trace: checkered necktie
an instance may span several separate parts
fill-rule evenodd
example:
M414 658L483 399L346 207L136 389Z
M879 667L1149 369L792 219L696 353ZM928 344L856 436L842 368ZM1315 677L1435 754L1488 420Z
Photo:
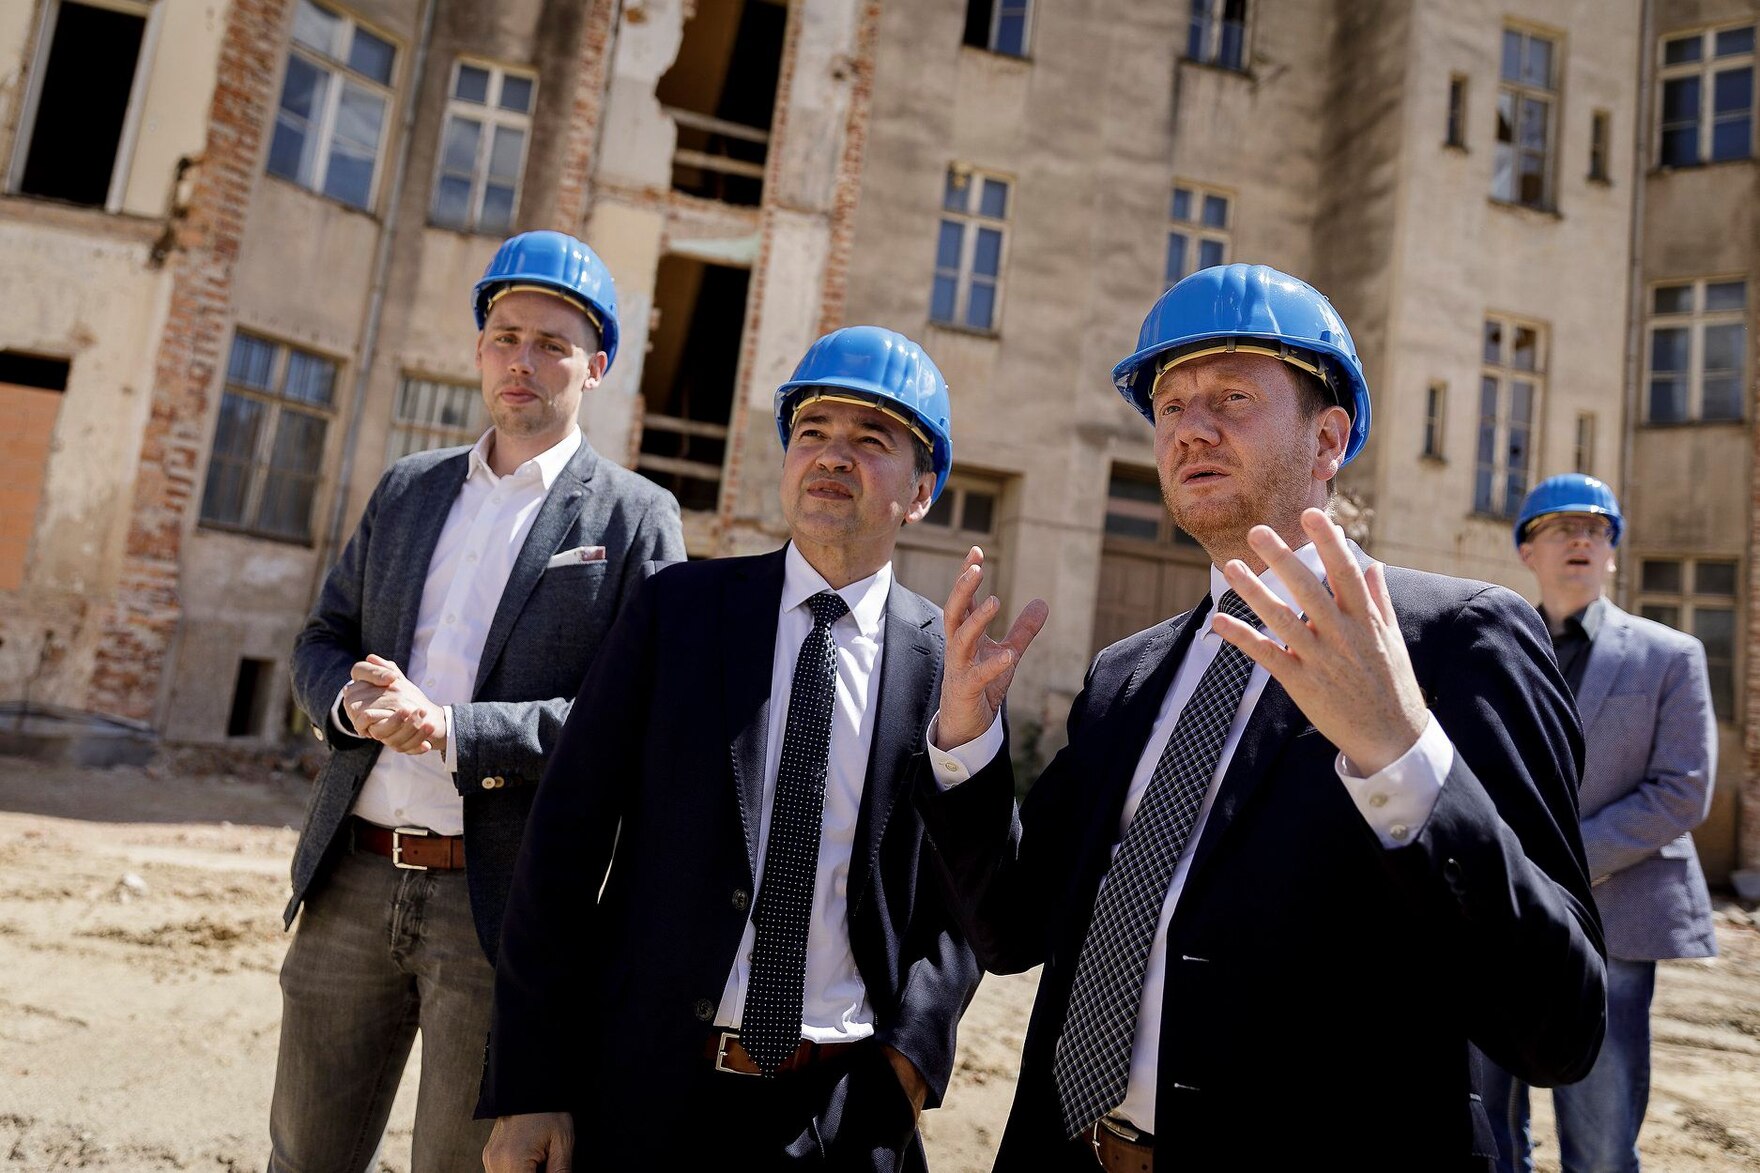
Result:
M1124 1100L1146 965L1157 923L1174 873L1219 762L1229 728L1239 708L1254 663L1242 652L1226 641L1181 713L1106 877L1078 961L1069 1008L1053 1066L1065 1136L1074 1136ZM1221 597L1218 610L1257 627L1257 618L1231 589Z
M835 688L835 650L830 626L849 611L844 599L830 591L822 591L808 599L814 624L801 646L794 671L758 900L754 913L756 942L739 1035L748 1053L767 1077L798 1049L802 1036L803 991L810 917L816 877Z

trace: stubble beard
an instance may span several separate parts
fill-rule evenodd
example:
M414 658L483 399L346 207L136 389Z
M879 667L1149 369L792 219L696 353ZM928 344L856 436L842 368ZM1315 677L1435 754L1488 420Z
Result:
M1162 485L1163 502L1175 523L1201 545L1218 567L1233 558L1253 560L1246 536L1254 525L1268 525L1295 546L1292 536L1299 533L1299 517L1312 498L1311 456L1301 438L1294 438L1288 448L1259 462L1260 473L1227 500L1183 506L1174 490ZM1243 464L1229 474L1238 481L1247 481L1252 475Z

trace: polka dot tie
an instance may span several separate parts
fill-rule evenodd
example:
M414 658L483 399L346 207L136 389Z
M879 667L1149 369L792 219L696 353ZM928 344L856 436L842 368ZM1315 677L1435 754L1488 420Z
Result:
M794 672L758 899L754 912L756 943L742 1016L740 1039L763 1075L770 1076L800 1047L807 943L815 884L835 689L835 649L830 626L849 611L847 604L835 593L824 590L807 600L814 622L801 647Z
M1253 664L1241 650L1225 642L1182 711L1104 880L1077 964L1068 1011L1053 1064L1065 1136L1074 1137L1124 1100L1147 959L1171 880L1218 765L1229 727L1238 711ZM1219 601L1219 610L1257 628L1258 619L1232 589Z

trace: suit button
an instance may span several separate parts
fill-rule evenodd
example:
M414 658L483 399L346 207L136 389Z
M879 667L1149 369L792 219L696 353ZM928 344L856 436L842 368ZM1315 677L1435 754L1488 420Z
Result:
M1443 868L1444 877L1452 887L1458 884L1462 877L1462 868L1458 860L1450 858L1445 861Z
M505 787L505 779L501 776L495 776L494 779L495 788L499 789Z
M706 1022L712 1021L715 1013L715 1005L706 998L697 1000L694 1006L694 1014L699 1021Z
M482 778L481 785L483 789L494 789L496 784L496 779L493 776Z
M313 727L313 734L316 739L321 742L325 741L325 735L322 729L317 727Z
M746 911L749 905L749 894L743 889L736 889L732 892L730 902L733 909L742 912Z

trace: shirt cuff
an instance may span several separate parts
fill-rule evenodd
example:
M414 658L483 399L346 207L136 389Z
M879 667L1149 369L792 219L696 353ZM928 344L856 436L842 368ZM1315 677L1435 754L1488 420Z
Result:
M345 715L343 709L343 698L346 692L346 684L338 693L330 711L330 720L335 729L351 736L359 736L353 724Z
M1419 739L1404 755L1373 775L1362 777L1344 753L1338 754L1334 769L1356 806L1385 849L1394 849L1408 845L1418 837L1439 799L1442 787L1454 761L1455 749L1432 713Z
M442 706L444 725L444 746L442 752L442 764L447 773L456 775L458 771L456 740L453 735L454 726L452 705Z
M938 711L929 724L926 739L927 748L936 782L943 791L950 789L987 766L1000 751L1003 741L1001 714L999 709L990 726L976 738L951 750L941 750L935 743L939 719Z

